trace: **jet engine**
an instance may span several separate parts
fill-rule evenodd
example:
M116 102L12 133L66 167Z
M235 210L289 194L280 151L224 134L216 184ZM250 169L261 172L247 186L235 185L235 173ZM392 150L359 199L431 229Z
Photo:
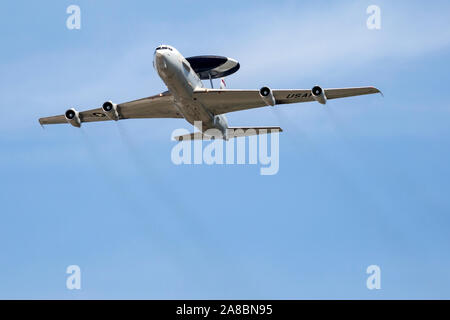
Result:
M81 120L79 116L79 112L77 111L73 108L69 109L65 112L65 117L68 123L74 126L75 127L81 127Z
M226 136L227 131L228 127L228 123L226 117L223 115L216 115L213 120L214 126L221 131L224 136Z
M108 102L103 103L102 108L104 114L109 118L116 121L119 120L119 114L117 109L117 105L110 101L106 101Z
M262 87L259 91L259 93L263 101L269 106L274 106L276 102L272 91L269 87Z
M327 100L327 99L323 90L320 86L314 86L311 91L312 95L313 98L318 102L322 104L326 104Z

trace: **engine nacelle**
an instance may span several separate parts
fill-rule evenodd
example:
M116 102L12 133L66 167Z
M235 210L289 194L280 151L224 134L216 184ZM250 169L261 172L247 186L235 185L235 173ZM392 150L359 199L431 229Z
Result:
M221 131L224 136L226 136L228 127L228 123L226 117L223 115L216 115L213 120L214 126Z
M103 103L102 108L104 114L111 119L116 121L119 120L119 114L117 109L117 105L110 101L106 101L108 102Z
M274 106L276 102L272 91L269 87L262 87L259 91L259 93L263 101L269 106Z
M318 102L322 104L326 104L327 100L327 99L323 90L320 86L314 86L311 91L312 95L313 98Z
M73 108L69 109L65 112L65 117L68 123L74 126L75 127L81 127L81 120L79 116L79 112L77 111Z

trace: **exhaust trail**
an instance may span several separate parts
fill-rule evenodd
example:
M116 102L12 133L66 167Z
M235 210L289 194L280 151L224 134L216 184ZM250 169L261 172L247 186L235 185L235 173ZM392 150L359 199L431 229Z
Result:
M342 122L343 119L339 116L331 106L327 106L325 109L327 117L332 125L337 138L341 141L342 146L346 149L346 152L352 161L352 166L360 167L359 169L366 177L365 181L382 180L382 176L378 172L376 175L370 174L374 168L370 168L364 160L364 157L359 154L357 148L349 138L347 127ZM378 219L375 219L379 225L390 238L400 240L406 243L407 242L404 230L400 228L394 229L389 221L389 216L395 215L395 211L392 207L387 207L380 202L372 192L368 191L366 185L358 183L348 177L346 181L352 181L353 191L356 194L361 194L372 207L376 209ZM384 194L385 198L390 196L385 193L383 189L378 188L377 192Z
M127 188L122 188L123 183L112 174L105 164L110 163L102 156L97 147L93 142L93 140L85 130L84 128L79 128L83 140L86 152L92 163L95 169L95 170L108 186L111 186L108 191L115 193L115 199L121 199L121 201L117 201L117 206L121 206L122 212L133 215L135 219L142 220L139 213L141 212L145 212L145 208L138 202L133 199ZM155 224L150 224L146 230L150 231L149 234L154 241L151 243L158 243L158 240L167 238L166 243L170 244L169 238L162 232L160 227Z
M352 154L352 158L358 160L356 161L363 171L368 173L373 171L373 169L369 167L367 163L364 161L364 157L358 154L358 150L349 139L350 136L347 131L347 127L342 124L342 120L333 108L327 108L327 115L335 127L337 133L339 133L341 139L345 142L348 147L348 152ZM414 186L416 190L422 189L422 191L419 196L420 196L425 204L425 210L430 212L430 208L437 209L434 205L432 200L425 194L426 190L423 190L418 182L414 180L411 176L404 172L400 170L395 171L399 181L404 181L406 186ZM386 195L388 194L381 189L377 190L382 192ZM381 174L377 174L378 179L382 178Z
M181 203L179 199L181 198L178 193L167 185L167 181L162 178L157 169L153 166L151 161L147 161L139 152L136 148L126 129L119 123L117 123L118 131L124 145L127 149L131 158L140 174L144 179L146 186L157 202L162 202L169 212L175 215L180 222L179 224L180 228L188 229L192 232L183 232L186 236L190 233L196 243L202 245L208 241L210 237L201 221L198 220L194 211L185 203Z
M272 115L274 115L282 128L285 130L290 127L295 127L298 134L286 134L287 142L292 145L296 150L299 147L303 148L306 153L308 148L315 153L317 153L317 150L311 142L311 138L309 136L306 131L305 131L287 116L284 113L284 111L276 107L271 109Z
M398 238L399 230L395 230L390 226L388 216L389 214L388 209L383 207L381 203L374 198L374 196L364 190L365 188L354 180L343 170L342 165L335 161L335 157L326 154L321 150L317 146L307 133L299 127L297 123L290 118L283 115L282 110L274 110L272 111L280 122L285 123L287 127L295 127L296 131L300 133L300 137L295 134L289 136L293 138L289 142L297 149L302 146L305 152L310 152L318 161L322 167L322 171L326 171L330 176L334 176L350 189L353 194L358 195L362 198L366 199L365 203L370 204L368 207L375 208L378 213L379 219L375 222L393 239ZM332 126L333 133L340 140L347 150L354 162L358 164L362 163L352 150L351 143L346 137L344 128L342 128L340 119L333 109L328 104L325 108L326 115ZM367 167L364 172L370 172ZM364 211L365 207L359 210Z
M183 235L187 238L196 246L198 254L206 261L212 256L208 252L214 253L221 252L221 260L225 260L227 264L221 264L222 268L226 268L224 272L232 270L233 274L243 274L243 269L241 265L236 264L236 257L232 255L220 240L211 232L207 229L204 222L199 219L194 209L186 203L181 203L179 199L182 199L177 191L170 188L167 181L163 179L157 169L139 153L131 137L121 123L117 122L118 131L123 142L130 154L137 168L142 174L149 190L156 195L159 201L163 201L168 211L174 215L179 221L179 227L184 230ZM257 279L252 280L252 274L248 271L242 278L250 282L246 285L257 287Z

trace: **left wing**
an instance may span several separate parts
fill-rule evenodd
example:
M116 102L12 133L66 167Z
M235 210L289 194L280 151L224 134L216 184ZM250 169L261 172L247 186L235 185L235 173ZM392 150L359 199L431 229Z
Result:
M194 91L194 97L215 115L231 112L261 107L268 106L261 98L258 90L213 89L206 89L202 88ZM276 104L285 104L316 101L313 97L310 89L293 89L291 90L272 90ZM323 89L324 93L327 99L333 99L370 94L381 93L376 87L357 87L354 88Z
M153 96L120 104L117 105L119 115L119 119L146 118L183 118L183 116L179 113L174 104L173 97L169 92L165 92L158 95ZM81 123L86 122L106 121L111 119L103 113L102 107L90 110L79 112ZM39 118L40 125L68 123L64 115Z

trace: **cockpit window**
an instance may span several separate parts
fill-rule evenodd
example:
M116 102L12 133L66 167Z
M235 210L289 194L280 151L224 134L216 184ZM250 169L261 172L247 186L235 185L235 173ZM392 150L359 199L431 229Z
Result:
M171 51L172 51L172 48L167 46L161 46L157 47L155 51L167 49Z

